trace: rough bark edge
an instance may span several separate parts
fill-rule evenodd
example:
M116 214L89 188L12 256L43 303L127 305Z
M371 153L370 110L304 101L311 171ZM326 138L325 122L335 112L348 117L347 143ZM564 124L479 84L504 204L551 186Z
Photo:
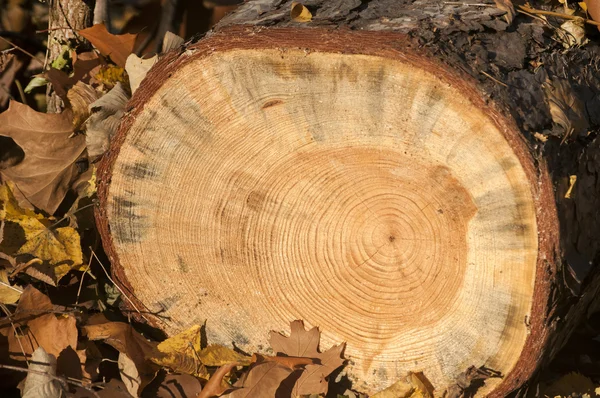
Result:
M545 348L557 323L548 324L553 303L550 299L560 263L559 224L551 179L544 161L535 162L522 133L510 115L506 116L495 103L485 101L485 93L476 80L464 72L455 70L423 49L408 35L390 32L362 32L319 28L309 29L251 27L241 25L226 28L197 43L190 45L187 49L169 53L150 71L142 85L127 106L127 112L111 145L98 170L98 193L100 205L96 213L96 219L105 250L111 261L114 276L122 288L133 294L132 300L141 308L145 307L134 295L134 291L126 279L112 242L106 208L112 169L128 131L147 102L173 73L190 62L207 57L214 53L240 49L301 49L307 51L370 55L399 60L433 72L436 76L461 90L468 99L491 118L505 137L523 167L531 186L531 192L536 208L536 217L538 232L538 252L531 318L522 320L530 327L530 332L516 365L489 397L503 397L518 388L531 377L543 361ZM154 326L160 327L160 319L154 315L149 322Z

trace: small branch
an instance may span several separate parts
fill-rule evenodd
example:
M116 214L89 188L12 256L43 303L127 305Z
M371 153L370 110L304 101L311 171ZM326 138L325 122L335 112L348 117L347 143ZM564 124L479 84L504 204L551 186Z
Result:
M503 86L508 88L508 85L505 83L495 78L489 74L484 71L480 71L480 73L487 77L498 84L502 85Z
M570 20L576 20L581 21L588 24L596 26L600 26L600 22L598 22L578 16L565 14L551 11L540 10L532 8L528 6L522 5L517 6L518 11L524 14L528 14L549 16L559 18Z
M5 312L9 320L15 336L19 335L18 334L16 327L13 321L11 312L10 311L4 304L0 304L0 308ZM16 339L18 343L26 363L29 367L29 362L20 338Z
M92 255L100 265L109 280L125 298L132 306L141 317L149 323L151 322L142 314L142 313L136 306L133 302L118 285L112 279L104 266L91 247L89 247L90 250Z
M17 79L15 79L15 84L17 87L21 100L22 103L28 106L25 94L22 86L19 80Z
M1 40L7 43L16 49L31 57L32 59L36 59L37 60L41 63L43 64L44 62L39 58L37 58L37 57L26 50L17 45L11 41L1 36L0 35L0 40Z

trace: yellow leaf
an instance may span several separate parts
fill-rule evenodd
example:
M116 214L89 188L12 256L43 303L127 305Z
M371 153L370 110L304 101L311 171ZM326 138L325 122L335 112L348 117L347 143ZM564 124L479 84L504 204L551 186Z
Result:
M8 272L4 269L0 269L0 303L5 304L13 304L17 302L19 298L22 293L22 289L15 286L10 285L8 278Z
M114 86L118 81L128 86L129 81L124 68L116 66L110 65L100 69L100 70L94 77L100 82L108 86Z
M312 15L310 11L302 4L297 2L292 2L291 7L290 16L293 21L298 22L308 22L312 20Z
M41 266L50 270L55 275L50 275L55 282L59 280L72 269L81 269L83 261L79 235L76 230L70 227L55 228L56 219L52 218L47 218L30 210L20 207L7 184L2 184L0 188L0 215L6 223L4 239L0 247L6 254L13 256L22 256L38 258L42 261Z
M246 365L250 363L251 358L238 353L231 349L220 345L210 345L201 351L199 355L201 362L207 366L222 366L229 363L236 362L242 365Z
M541 389L540 396L548 396L552 397L557 396L563 396L565 397L573 395L586 394L595 395L595 385L590 379L576 372L571 372L571 373L564 375L552 384Z
M234 362L242 364L249 364L250 358L240 354L228 348L217 345L211 345L200 351L200 326L196 325L183 332L164 341L158 345L150 358L156 364L170 368L177 372L190 374L199 377L208 379L209 375L206 366L220 366Z
M158 344L150 358L156 364L170 368L176 372L188 374L203 378L209 378L207 370L198 359L198 353L200 350L200 326L196 325L189 329Z

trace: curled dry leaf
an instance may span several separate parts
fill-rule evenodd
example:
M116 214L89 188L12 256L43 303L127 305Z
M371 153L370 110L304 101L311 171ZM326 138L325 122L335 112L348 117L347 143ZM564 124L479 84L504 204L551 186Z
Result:
M148 72L157 61L159 56L154 56L147 59L143 59L134 54L130 54L126 61L125 68L129 77L129 79L132 95L136 91L142 81L145 77Z
M73 137L72 116L70 112L64 112L60 114L49 114L37 112L25 105L11 100L8 110L0 114L0 136L10 137L21 149L24 153L24 157L19 163L0 171L0 175L13 182L18 187L19 201L21 205L29 206L34 205L50 214L54 213L64 198L72 182L77 178L79 171L74 162L82 156L85 149L85 137L77 135ZM4 152L5 148L0 148L0 153Z
M93 46L97 48L102 55L110 57L113 62L121 67L125 67L125 63L128 56L133 52L136 36L132 34L114 35L108 32L104 24L96 24L91 27L79 31L80 35L91 42Z
M204 368L198 359L198 353L200 350L200 326L196 325L185 331L158 344L151 355L150 360L161 366L167 367L176 372L190 374L195 376L208 378L208 374L205 367Z
M232 364L223 365L213 374L197 397L198 398L207 398L218 397L222 395L228 391L230 391L234 388L230 386L224 381L225 376L233 370L237 365L236 363L230 363Z
M0 269L0 303L5 304L12 304L16 303L19 299L23 291L20 287L11 285L8 277L8 273L6 269Z
M0 188L0 208L4 208L2 221L6 223L4 231L4 238L0 246L0 250L8 255L23 259L30 264L30 269L36 269L50 279L46 281L53 285L72 269L79 269L83 262L79 233L71 227L55 227L56 220L52 218L47 218L30 210L24 209L20 207L7 184L2 184ZM32 258L38 259L40 261L27 261Z
M555 31L555 35L560 43L561 42L566 49L586 44L589 40L586 38L585 27L585 23L581 18L576 20L569 20L561 24L560 29Z
M57 366L56 357L46 352L43 347L38 347L33 353L29 367L32 372L28 373L24 383L22 394L22 398L59 398L63 396L63 387L59 381L55 379Z
M92 158L98 157L108 150L110 144L110 140L115 134L124 111L125 106L129 98L121 83L117 83L113 89L89 106L91 114L87 122L85 139L88 150L88 155Z
M504 16L508 25L511 25L516 15L516 13L512 0L494 0L495 3L497 8L507 13Z
M154 379L159 368L148 359L154 351L156 344L147 340L130 325L126 323L118 322L107 322L94 325L87 325L82 327L89 340L102 340L116 349L121 353L127 356L135 365L140 381L139 392ZM122 362L127 362L124 358Z
M292 2L291 7L290 13L290 17L293 21L298 22L310 22L312 18L312 14L302 3L296 2Z
M139 394L142 381L136 366L134 362L125 354L121 352L118 358L118 367L121 378L127 389L127 390L132 396L137 397Z
M11 87L14 81L16 75L23 65L23 62L18 59L14 54L6 53L0 53L0 108L4 108L7 104L10 98Z
M553 122L559 125L564 129L563 142L567 140L573 134L576 136L586 133L589 127L584 104L578 96L570 83L564 79L557 78L549 79L548 77L544 85L544 90L546 101L549 107Z
M101 94L94 89L91 85L82 82L78 82L68 91L67 95L73 114L73 128L77 131L90 115L89 105L100 98Z

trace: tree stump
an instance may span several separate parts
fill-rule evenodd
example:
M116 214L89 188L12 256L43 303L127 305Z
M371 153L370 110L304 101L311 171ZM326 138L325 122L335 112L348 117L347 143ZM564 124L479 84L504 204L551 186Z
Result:
M357 389L370 393L383 389L410 372L422 371L440 394L465 387L464 372L471 367L493 369L500 377L487 379L477 394L501 397L524 385L538 367L547 363L589 309L599 287L593 262L598 254L598 148L599 102L598 45L566 49L552 37L553 30L538 20L520 15L508 26L501 10L439 1L306 1L313 20L301 24L290 19L291 1L262 0L246 3L203 39L167 54L150 72L128 105L128 111L98 173L101 205L96 217L118 282L149 321L171 334L205 322L209 342L235 346L247 352L268 352L268 330L283 331L291 320L300 319L322 330L322 346L346 342L347 373Z

